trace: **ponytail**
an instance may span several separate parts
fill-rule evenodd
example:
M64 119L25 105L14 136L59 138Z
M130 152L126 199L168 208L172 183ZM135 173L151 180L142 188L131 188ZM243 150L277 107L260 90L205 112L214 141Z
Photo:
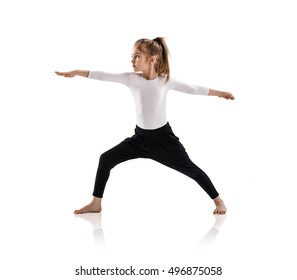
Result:
M166 77L166 81L168 81L170 77L169 55L169 50L166 43L164 38L162 37L156 37L156 38L152 40L146 39L141 39L135 42L135 46L137 47L143 52L151 56L156 56L157 60L156 64L155 65L155 70L158 74L158 75L162 77Z
M162 75L162 76L166 76L166 81L168 81L170 77L169 55L169 50L166 43L164 38L162 37L156 37L156 38L152 40L154 41L161 46L162 50L162 55L161 53L162 59L160 56L159 58L156 65L156 72Z

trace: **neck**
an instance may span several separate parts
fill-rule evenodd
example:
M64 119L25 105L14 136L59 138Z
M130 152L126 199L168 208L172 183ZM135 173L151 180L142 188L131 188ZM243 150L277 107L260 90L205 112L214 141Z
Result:
M157 78L159 76L157 72L153 69L149 69L149 71L147 72L142 72L142 75L145 79L149 80L153 80Z

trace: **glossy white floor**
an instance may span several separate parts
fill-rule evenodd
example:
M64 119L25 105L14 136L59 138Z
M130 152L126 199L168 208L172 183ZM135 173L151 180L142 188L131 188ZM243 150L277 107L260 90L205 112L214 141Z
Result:
M235 1L202 1L190 1L183 7L171 3L170 13L162 12L163 23L135 20L149 15L155 19L157 5L162 11L168 10L167 3L151 1L145 12L134 0L101 2L89 0L87 5L80 1L57 1L39 2L31 0L1 4L0 24L7 27L2 33L1 59L0 108L1 132L0 160L1 260L0 279L85 279L90 276L75 276L75 269L96 267L105 268L158 268L161 275L150 279L173 279L167 272L171 267L222 267L223 274L209 279L296 279L295 262L291 257L296 250L295 204L296 128L295 74L293 70L297 63L295 33L296 19L291 1L274 1L269 6L258 1L249 1L244 5ZM193 161L209 175L228 207L228 213L224 218L211 215L214 207L211 201L195 182L176 172L149 160L136 160L120 165L113 170L107 186L101 214L72 215L73 211L90 201L99 155L132 134L135 122L133 101L127 89L115 84L108 84L76 78L67 80L54 75L55 70L68 70L76 68L116 71L129 71L129 56L133 42L139 37L167 36L172 58L172 71L182 79L215 88L230 90L236 97L235 101L193 96L172 92L168 98L168 117L174 131L180 138ZM109 25L111 15L123 24ZM182 28L173 28L178 21Z
M102 213L74 216L71 211L88 201L91 187L83 186L79 181L82 175L73 170L70 180L67 176L55 177L57 170L64 167L62 161L55 163L56 169L47 172L47 179L36 166L31 171L32 181L23 173L13 176L1 190L2 226L1 251L5 253L5 265L2 271L7 275L7 279L12 279L16 276L29 275L35 277L43 275L45 280L58 276L65 279L73 279L75 270L81 266L85 268L99 267L104 268L125 268L131 265L136 268L157 268L166 272L161 274L164 279L170 278L166 271L172 266L221 266L224 272L222 279L236 279L236 275L242 275L242 279L247 279L253 275L273 275L292 275L295 261L286 256L296 247L295 239L296 231L294 224L294 198L286 194L289 188L282 186L274 171L271 175L263 173L263 178L258 177L254 170L232 168L232 172L222 180L225 184L221 191L228 206L229 212L225 217L216 217L212 215L213 205L206 196L191 180L164 167L148 162L131 162L115 169L107 189ZM14 161L16 167L21 163ZM226 184L228 176L230 184Z

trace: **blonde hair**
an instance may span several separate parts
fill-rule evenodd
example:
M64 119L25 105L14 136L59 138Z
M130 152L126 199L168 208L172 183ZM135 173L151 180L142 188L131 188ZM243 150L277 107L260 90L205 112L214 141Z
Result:
M166 43L164 38L162 37L157 37L153 40L149 39L140 39L135 42L135 47L139 49L142 52L150 56L155 56L157 60L155 66L155 70L158 74L158 75L162 77L166 77L166 81L168 81L170 77L169 56L169 50Z

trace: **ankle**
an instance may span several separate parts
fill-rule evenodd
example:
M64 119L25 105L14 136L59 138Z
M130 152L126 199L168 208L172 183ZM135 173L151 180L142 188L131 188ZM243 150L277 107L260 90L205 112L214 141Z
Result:
M217 205L221 205L224 204L223 200L219 197L215 197L217 198L213 199L215 204Z
M93 196L92 202L97 203L101 203L102 198L97 197Z

